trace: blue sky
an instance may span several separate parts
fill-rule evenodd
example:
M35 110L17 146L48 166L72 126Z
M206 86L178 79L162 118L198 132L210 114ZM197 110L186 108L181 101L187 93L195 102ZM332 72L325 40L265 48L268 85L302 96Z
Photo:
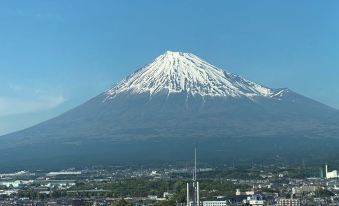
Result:
M282 1L263 0L259 1L226 0L202 1L196 0L122 1L104 0L96 1L74 0L33 0L27 1L5 0L0 3L0 135L27 127L57 115L83 102L107 89L113 84L143 65L148 63L167 50L191 52L217 66L256 82L275 88L285 87L339 109L339 1L286 0Z

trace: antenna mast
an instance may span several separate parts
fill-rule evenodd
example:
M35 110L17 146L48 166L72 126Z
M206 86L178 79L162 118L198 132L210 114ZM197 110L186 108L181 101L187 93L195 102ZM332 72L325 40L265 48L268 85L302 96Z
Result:
M199 182L197 180L197 149L195 144L194 153L194 162L193 177L192 182L193 190L192 203L194 204L190 204L189 195L189 183L187 183L187 206L200 206L199 188Z
M197 179L197 165L196 167L197 161L197 150L195 145L195 152L194 150L195 155L194 160L194 176L193 180L196 181Z

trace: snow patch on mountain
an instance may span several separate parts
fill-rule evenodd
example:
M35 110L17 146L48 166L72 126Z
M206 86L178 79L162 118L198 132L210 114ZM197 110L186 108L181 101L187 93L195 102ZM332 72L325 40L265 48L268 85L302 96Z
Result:
M138 70L107 91L106 94L106 99L111 99L122 93L141 94L146 93L151 96L160 93L167 93L167 95L175 93L185 93L193 95L210 96L241 97L246 97L250 98L256 96L271 97L282 94L276 91L245 79L239 76L225 71L214 66L194 55L190 53L174 52L168 51L157 58L150 64Z

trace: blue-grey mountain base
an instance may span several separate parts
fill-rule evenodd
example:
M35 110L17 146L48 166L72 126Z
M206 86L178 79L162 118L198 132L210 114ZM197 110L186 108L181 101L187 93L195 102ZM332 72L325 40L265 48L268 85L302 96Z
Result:
M266 162L279 160L283 162L299 163L303 160L322 161L335 158L339 153L339 112L335 109L296 93L286 88L276 89L261 85L220 69L192 54L177 52L166 52L151 63L140 69L109 89L79 106L59 116L27 129L4 136L0 138L0 164L6 168L62 168L70 166L84 166L96 164L163 164L187 161L191 159L192 145L197 143L199 148L199 159L209 164L225 164L235 161L245 162L255 161Z

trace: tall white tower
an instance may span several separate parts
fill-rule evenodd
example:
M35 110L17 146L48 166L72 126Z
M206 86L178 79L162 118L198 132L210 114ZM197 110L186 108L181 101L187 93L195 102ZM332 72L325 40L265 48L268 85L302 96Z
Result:
M194 155L194 166L193 173L192 184L193 190L192 201L190 201L189 197L190 192L189 187L190 189L190 185L191 184L187 183L187 206L200 206L199 188L199 182L197 180L197 150L195 146ZM192 202L192 204L189 203Z
M328 178L328 165L326 163L325 168L325 179Z
M190 186L188 182L187 184L187 198L186 196L187 202L187 206L190 206L190 201L189 188Z

